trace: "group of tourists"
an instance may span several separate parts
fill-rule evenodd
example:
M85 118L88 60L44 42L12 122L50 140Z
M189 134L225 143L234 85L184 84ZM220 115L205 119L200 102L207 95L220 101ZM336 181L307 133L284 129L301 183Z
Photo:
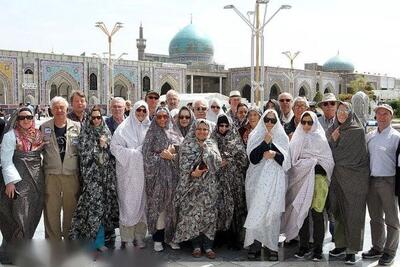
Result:
M319 116L309 109L309 103L305 97L293 97L287 92L280 94L277 100L270 99L262 110L242 103L239 91L231 91L229 98L230 110L225 113L219 99L193 101L191 106L179 106L179 93L171 89L166 95L166 106L159 105L159 93L148 91L144 100L137 101L126 110L126 101L119 97L113 98L110 105L111 116L104 118L101 108L95 106L86 114L86 95L80 91L73 92L69 102L58 95L51 100L50 107L54 117L36 128L33 111L25 106L16 111L7 124L1 147L2 180L0 184L0 227L3 238L3 250L33 237L43 210L46 238L51 241L70 240L80 241L99 253L115 247L115 229L119 228L122 250L132 245L139 248L146 247L145 239L148 234L152 235L154 251L162 252L166 245L178 250L183 243L191 244L193 257L205 256L211 259L216 257L215 248L223 244L233 249L248 248L248 259L258 259L263 248L268 261L278 261L278 247L280 236L286 237L285 244L298 239L299 248L294 257L319 261L323 259L322 252L327 220L336 247L328 253L333 257L344 255L345 264L354 264L360 259L355 255L363 249L365 217L367 205L371 219L372 249L361 254L364 259L378 258L381 265L393 264L399 240L399 228L398 198L400 191L399 152L400 134L392 128L393 109L384 103L375 108L378 128L366 135L349 103L338 101L333 94L327 93L318 104L323 114ZM67 113L70 103L73 110Z

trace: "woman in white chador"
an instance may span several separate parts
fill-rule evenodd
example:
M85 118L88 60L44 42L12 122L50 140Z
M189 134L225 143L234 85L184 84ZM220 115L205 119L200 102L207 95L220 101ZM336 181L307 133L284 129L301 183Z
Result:
M118 126L112 138L111 145L111 152L116 158L116 168L117 184L119 208L121 241L121 248L124 249L127 242L134 242L140 249L145 247L144 239L147 231L145 208L146 202L142 148L143 142L150 124L149 115L149 111L147 103L141 100L134 104L129 116Z
M268 109L263 114L256 127L250 134L248 141L247 152L250 162L246 177L246 196L248 212L245 224L246 232L244 247L251 246L247 257L254 258L260 255L261 247L262 244L267 247L268 253L268 260L273 261L278 261L278 247L280 228L281 216L285 209L285 199L286 187L285 172L290 168L289 147L289 140L279 120L278 115L275 110Z

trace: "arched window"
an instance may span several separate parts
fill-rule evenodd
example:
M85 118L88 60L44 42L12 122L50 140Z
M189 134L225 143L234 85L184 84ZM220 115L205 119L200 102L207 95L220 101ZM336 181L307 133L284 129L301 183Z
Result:
M97 76L93 73L91 73L89 77L90 87L89 85L90 90L97 90Z
M299 96L304 97L306 96L306 89L302 86L299 90Z
M144 92L148 92L150 89L150 78L148 76L144 76L146 77L143 77L143 90Z
M26 69L24 73L24 83L33 83L34 81L33 71L30 69Z
M242 95L244 99L245 97L249 102L250 104L251 100L251 86L247 84L243 87L242 91Z
M278 97L280 93L280 90L277 84L275 84L271 87L270 92L269 99L273 99L277 100Z
M161 95L163 95L167 93L170 89L172 89L171 85L167 82L166 83L165 82L161 88Z

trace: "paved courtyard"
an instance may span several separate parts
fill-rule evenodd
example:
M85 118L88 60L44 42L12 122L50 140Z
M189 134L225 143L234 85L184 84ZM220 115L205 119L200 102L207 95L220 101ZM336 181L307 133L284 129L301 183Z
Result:
M141 267L155 267L159 266L178 267L212 267L216 266L221 267L237 267L241 266L256 267L266 267L271 266L278 267L287 267L296 266L301 267L316 266L345 266L342 258L337 259L328 256L328 252L334 247L329 234L326 234L324 245L324 258L322 262L317 263L307 260L299 260L293 257L297 249L296 245L283 248L282 246L279 251L280 262L256 261L251 261L247 260L247 250L238 251L230 250L225 247L215 249L218 257L214 260L209 260L204 256L198 259L192 258L190 246L183 246L181 250L177 251L173 251L167 246L163 252L154 252L152 248L152 242L148 237L147 244L147 248L141 250L132 246L128 246L124 251L118 249L119 245L119 235L117 238L117 249L112 253L106 253L95 261L91 255L86 253L77 254L65 258L62 264L58 264L54 265L50 264L40 264L35 266L63 266L84 267L89 266L93 267L114 266L122 267L126 266ZM44 227L42 218L34 238L34 250L33 254L43 262L49 262L48 258L50 253L46 253L47 247L44 241ZM366 220L364 250L369 249L371 245L370 234L369 219L368 214ZM377 261L369 261L361 260L355 266L361 267L372 266L377 266ZM400 266L400 248L397 257L393 266ZM32 263L17 265L24 266L34 267ZM361 258L361 252L356 257ZM0 234L0 240L2 239Z

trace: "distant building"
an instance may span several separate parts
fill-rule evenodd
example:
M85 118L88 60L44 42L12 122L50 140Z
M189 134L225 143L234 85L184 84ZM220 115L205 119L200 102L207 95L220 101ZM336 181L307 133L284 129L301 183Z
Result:
M148 90L155 90L164 95L170 88L182 93L220 93L226 95L232 90L239 90L246 99L250 100L251 83L250 78L250 67L224 69L224 65L219 64L214 61L214 47L210 38L191 23L179 31L169 42L169 55L146 53L146 40L144 36L142 24L139 28L139 37L136 41L138 56L138 61L128 60L113 61L113 74L114 96L118 96L135 101L142 98ZM59 54L0 50L0 107L6 108L14 108L19 102L47 105L52 97L58 95L68 98L72 90L80 89L84 91L90 104L107 104L108 76L108 68L104 61L96 57L87 57L84 53L79 56ZM400 97L400 81L394 77L390 77L386 75L366 73L356 73L353 63L344 59L339 54L327 60L322 66L316 63L306 63L304 70L266 66L265 77L265 100L276 98L282 92L287 91L295 96L300 95L312 99L318 90L322 93L329 92L337 94L346 93L350 83L358 75L363 75L373 88L379 100L384 100L396 99Z

